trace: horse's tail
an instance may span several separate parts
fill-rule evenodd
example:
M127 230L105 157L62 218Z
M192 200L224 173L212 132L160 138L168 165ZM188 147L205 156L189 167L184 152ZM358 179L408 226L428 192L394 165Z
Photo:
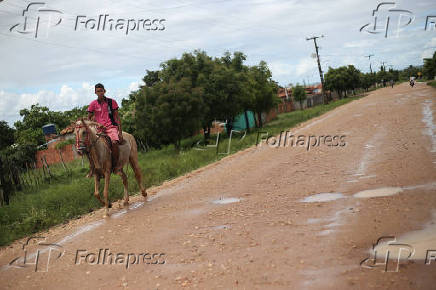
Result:
M135 174L135 177L139 187L140 187L141 193L145 198L147 195L145 188L143 187L142 178L142 174L141 169L139 165L138 158L137 144L135 139L132 134L126 134L130 135L129 142L131 147L130 152L129 158L129 162Z

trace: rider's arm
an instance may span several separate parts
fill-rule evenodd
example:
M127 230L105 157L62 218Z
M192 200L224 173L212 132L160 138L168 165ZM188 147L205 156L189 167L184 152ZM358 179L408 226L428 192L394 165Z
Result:
M118 130L121 134L122 130L121 121L119 117L118 109L117 109L113 111L114 117L115 122L118 124Z

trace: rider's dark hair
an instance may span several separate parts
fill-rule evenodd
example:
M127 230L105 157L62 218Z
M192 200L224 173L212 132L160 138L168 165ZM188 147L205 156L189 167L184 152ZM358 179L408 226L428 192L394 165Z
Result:
M104 89L105 89L103 85L104 84L98 83L95 85L95 89L99 88Z

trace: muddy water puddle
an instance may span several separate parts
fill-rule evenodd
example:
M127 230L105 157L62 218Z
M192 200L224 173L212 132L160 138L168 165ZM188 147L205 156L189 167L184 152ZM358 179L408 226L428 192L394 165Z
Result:
M378 245L375 245L373 250L377 255L377 257L385 257L389 252L389 258L404 260L412 260L429 262L433 264L436 258L436 212L433 212L432 220L428 223L424 225L422 229L412 231L401 235L396 238L394 237L387 237L379 241Z
M399 193L403 191L403 189L399 187L384 187L382 188L381 188L366 190L361 191L353 195L356 198L371 198L378 197L391 196Z
M307 197L301 200L301 202L309 203L316 202L326 202L333 201L338 199L345 198L345 196L341 193L333 192L335 193L320 193L313 195Z
M242 200L239 198L232 197L226 198L222 198L222 197L216 200L212 201L212 203L217 204L227 204L240 202Z

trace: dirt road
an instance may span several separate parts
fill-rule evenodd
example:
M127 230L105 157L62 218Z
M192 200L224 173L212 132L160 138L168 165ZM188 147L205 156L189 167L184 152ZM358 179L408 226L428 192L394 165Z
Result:
M134 197L129 210L113 210L110 218L103 220L101 211L43 233L47 243L53 243L48 272L44 272L50 246L37 245L34 240L27 248L28 262L26 268L17 268L24 263L19 259L12 265L0 268L0 289L78 289L82 288L103 289L172 289L176 288L223 289L370 289L436 289L436 103L436 90L419 82L413 90L407 84L377 90L366 97L338 108L291 131L293 135L315 136L325 143L312 148L293 146L269 146L264 143L229 157L200 170L151 190L149 200L143 204L141 197ZM0 251L0 265L6 265L16 257L23 257L24 253L19 243ZM326 135L343 136L344 146L334 146ZM37 273L33 264L36 250L41 248ZM394 236L380 241L375 258L372 248L380 237ZM389 248L389 263L384 263L385 248ZM399 248L402 259L397 264Z

